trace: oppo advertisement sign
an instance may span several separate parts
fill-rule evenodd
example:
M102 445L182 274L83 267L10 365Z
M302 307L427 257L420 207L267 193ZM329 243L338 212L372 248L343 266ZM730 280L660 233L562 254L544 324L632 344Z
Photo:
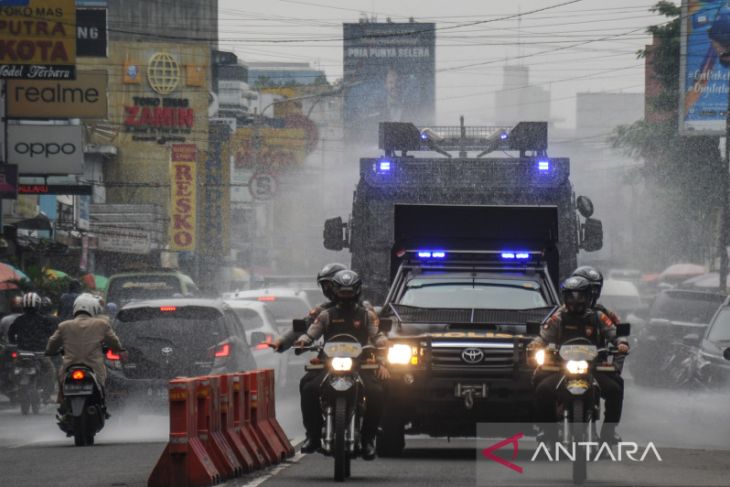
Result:
M8 125L8 163L18 165L18 172L22 175L31 174L54 175L82 174L84 157L83 130L80 125Z

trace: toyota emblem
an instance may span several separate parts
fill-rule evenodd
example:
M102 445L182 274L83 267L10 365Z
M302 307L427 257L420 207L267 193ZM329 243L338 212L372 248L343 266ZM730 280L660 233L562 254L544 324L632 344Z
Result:
M163 347L161 350L162 355L167 357L173 353L173 349L170 347Z
M466 363L471 364L476 364L481 363L484 357L484 354L482 350L477 348L467 348L462 351L461 356L462 360Z

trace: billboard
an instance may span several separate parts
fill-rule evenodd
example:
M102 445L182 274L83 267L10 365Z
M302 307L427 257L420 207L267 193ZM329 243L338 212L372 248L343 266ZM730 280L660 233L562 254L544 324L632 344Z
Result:
M176 144L171 146L171 193L170 216L170 240L169 249L175 251L194 251L196 247L196 186L197 182L196 173L197 148L195 144Z
M89 9L83 8L77 10L77 20L76 53L77 57L107 57L107 52L108 35L107 32L107 9Z
M74 79L76 58L76 9L74 0L27 0L13 3L14 6L0 6L0 79L31 79L64 80Z
M108 75L106 71L79 71L75 80L67 81L8 80L7 85L7 116L24 119L33 118L47 119L52 118L68 118L103 119L107 117L107 81Z
M425 125L433 124L435 108L435 23L364 23L343 24L344 40L344 118L346 143L361 143L376 146L378 138L378 123L386 121L405 121Z
M24 124L24 125L7 125L8 147L8 163L17 164L19 175L37 174L42 175L58 175L83 174L84 148L83 127L79 125L38 125Z
M726 0L684 0L682 4L682 31L680 87L679 130L682 135L724 135L728 102L729 70L720 63L720 54L730 50L730 7Z

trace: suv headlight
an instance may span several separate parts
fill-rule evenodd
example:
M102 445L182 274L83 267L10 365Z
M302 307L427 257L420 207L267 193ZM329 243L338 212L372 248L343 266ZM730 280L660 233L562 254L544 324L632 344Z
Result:
M588 369L588 362L584 360L574 361L576 360L570 360L566 362L566 367L567 371L571 374L578 375L587 373Z
M546 354L545 353L545 349L540 349L535 352L534 357L535 362L540 366L544 365L545 361Z
M406 344L393 344L388 350L387 358L389 363L399 365L406 365L410 363L413 355L413 351L411 346Z
M334 357L331 363L333 370L338 371L351 371L353 364L353 360L349 357Z

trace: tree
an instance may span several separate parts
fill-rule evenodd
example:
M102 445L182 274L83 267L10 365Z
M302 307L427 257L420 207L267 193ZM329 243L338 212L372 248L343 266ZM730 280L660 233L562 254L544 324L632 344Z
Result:
M719 149L719 137L682 136L678 133L680 50L680 7L669 1L660 1L650 10L671 19L668 22L647 28L656 41L651 51L644 49L637 53L639 58L650 60L652 70L662 89L657 96L647 99L650 108L663 116L659 121L644 120L618 127L611 138L612 145L630 156L643 159L644 165L638 172L646 188L641 218L645 234L642 239L645 261L651 267L659 269L668 264L680 261L706 262L717 254L718 217L721 203L722 180L720 176L725 167Z

